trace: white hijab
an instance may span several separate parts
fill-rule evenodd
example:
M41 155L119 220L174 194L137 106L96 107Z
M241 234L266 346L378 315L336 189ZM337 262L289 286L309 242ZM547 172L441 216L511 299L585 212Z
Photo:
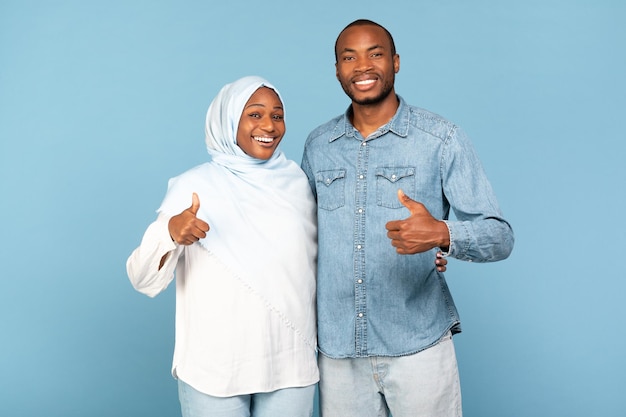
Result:
M255 293L262 298L268 308L279 314L283 322L302 335L308 344L315 348L315 264L317 251L315 203L306 176L295 162L288 160L278 148L269 160L261 160L248 156L236 145L236 136L241 114L247 101L257 89L264 86L273 89L283 101L275 87L261 77L251 76L242 78L223 87L209 107L206 118L206 142L211 161L198 166L169 181L167 195L158 211L173 216L190 207L193 191L199 195L200 206L197 216L209 224L210 230L199 243L229 268L246 289Z

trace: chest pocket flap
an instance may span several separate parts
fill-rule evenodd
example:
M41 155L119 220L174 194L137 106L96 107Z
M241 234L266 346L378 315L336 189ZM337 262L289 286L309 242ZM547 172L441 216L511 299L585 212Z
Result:
M377 205L390 208L399 208L403 206L399 201L397 195L398 190L401 189L409 196L414 196L415 190L415 167L378 167L376 170L376 189Z
M345 205L345 181L346 169L337 169L335 170L330 170L320 171L316 173L315 178L316 179L317 203L319 208L327 210L334 210Z

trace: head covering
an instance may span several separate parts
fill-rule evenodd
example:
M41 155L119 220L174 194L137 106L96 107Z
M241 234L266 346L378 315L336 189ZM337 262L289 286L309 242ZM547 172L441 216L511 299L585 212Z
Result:
M258 295L266 305L283 319L284 323L300 333L307 343L315 347L314 301L315 290L316 224L316 207L307 178L298 165L277 149L267 161L246 155L236 144L238 124L245 104L258 88L267 87L272 89L282 98L275 87L261 77L251 76L242 78L223 87L211 104L207 112L205 129L207 150L212 159L170 180L165 198L158 211L170 216L177 215L191 205L192 193L198 193L200 205L197 217L207 222L210 228L206 238L200 240L199 244L216 257L227 267L246 289Z
M206 117L206 124L205 129L207 150L211 156L228 155L242 156L247 155L236 145L236 138L239 121L245 105L250 97L261 87L268 87L276 93L283 104L283 99L277 89L267 81L257 76L247 76L224 86L210 105Z

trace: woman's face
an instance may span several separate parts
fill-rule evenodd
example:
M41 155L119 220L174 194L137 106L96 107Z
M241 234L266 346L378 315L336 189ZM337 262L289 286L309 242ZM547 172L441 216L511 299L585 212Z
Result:
M266 87L261 87L252 95L245 105L239 123L237 134L237 145L248 155L255 158L267 160L272 156L285 133L286 129L284 121L284 111L283 106L278 96L274 90Z

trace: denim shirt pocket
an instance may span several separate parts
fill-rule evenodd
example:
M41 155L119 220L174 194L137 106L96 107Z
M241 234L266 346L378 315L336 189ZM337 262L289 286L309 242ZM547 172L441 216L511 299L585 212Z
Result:
M345 181L346 169L338 169L336 170L332 170L318 171L315 176L317 184L316 188L317 194L317 203L319 208L327 210L334 210L345 205Z
M377 205L389 208L399 208L403 207L398 198L397 192L401 188L408 197L415 197L415 167L378 167L376 170L376 189Z

